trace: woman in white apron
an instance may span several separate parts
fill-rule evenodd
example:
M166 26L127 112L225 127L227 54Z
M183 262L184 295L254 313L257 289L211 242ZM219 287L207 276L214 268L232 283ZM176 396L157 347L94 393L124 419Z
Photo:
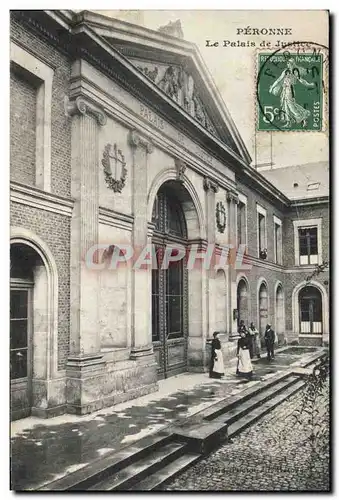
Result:
M218 332L214 332L213 336L212 345L211 357L210 372L210 378L216 378L220 379L224 374L224 366L220 340L218 338Z
M249 345L250 339L246 336L244 332L242 332L241 337L238 341L237 353L238 357L237 369L236 374L249 379L252 378L253 372L253 368L250 356L250 352Z

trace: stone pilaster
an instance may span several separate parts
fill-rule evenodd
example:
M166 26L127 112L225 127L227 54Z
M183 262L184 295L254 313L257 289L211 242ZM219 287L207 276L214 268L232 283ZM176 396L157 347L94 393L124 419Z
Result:
M228 292L228 306L229 320L228 324L230 329L229 333L231 337L237 334L237 320L233 316L233 310L237 308L237 297L236 274L235 262L236 252L237 211L237 205L239 201L237 193L228 190L227 195L227 203L228 225L228 238L229 244L233 245L234 248L230 251L230 261L228 269L228 281L229 285Z
M215 196L219 189L218 184L210 178L204 177L204 189L206 193L206 214L207 240L208 244L215 246L216 239L215 228L216 201ZM206 271L207 287L207 334L208 338L211 338L215 329L215 280L216 276L215 263L215 252L214 250L210 268Z
M106 117L102 109L82 97L78 97L73 101L65 101L65 111L72 120L72 154L71 158L72 178L71 189L74 206L71 224L71 298L70 351L67 366L67 396L68 410L77 413L86 413L102 407L99 391L94 390L100 386L100 380L103 375L104 365L100 351L100 331L98 327L99 317L99 271L95 267L97 255L95 251L98 240L99 224L98 220L99 204L99 170L98 133L99 127L105 125Z
M133 212L134 216L133 235L133 241L134 255L140 256L147 246L151 244L151 239L148 235L147 204L148 182L147 170L148 156L152 153L154 148L152 143L134 130L130 132L129 141L133 151ZM151 332L151 270L150 266L144 266L140 267L134 265L132 272L132 318L131 359L139 359L153 355L153 350Z

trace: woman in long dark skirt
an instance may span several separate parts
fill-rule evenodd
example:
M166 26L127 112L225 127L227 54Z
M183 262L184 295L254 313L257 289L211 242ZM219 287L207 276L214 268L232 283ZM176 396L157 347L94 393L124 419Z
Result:
M224 366L220 340L218 338L218 332L214 332L213 336L211 353L210 374L210 378L216 378L220 379L224 374Z

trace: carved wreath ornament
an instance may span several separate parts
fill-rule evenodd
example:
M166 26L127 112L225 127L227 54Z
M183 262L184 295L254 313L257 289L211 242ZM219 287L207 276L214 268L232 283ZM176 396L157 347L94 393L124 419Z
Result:
M104 149L103 157L102 162L104 169L105 178L107 186L115 192L121 193L122 189L124 188L127 175L126 162L121 150L118 148L116 143L112 146L111 144L107 144ZM121 169L120 178L118 178L118 174L119 166Z
M226 210L224 205L220 200L216 205L216 221L218 230L220 233L224 233L226 226Z

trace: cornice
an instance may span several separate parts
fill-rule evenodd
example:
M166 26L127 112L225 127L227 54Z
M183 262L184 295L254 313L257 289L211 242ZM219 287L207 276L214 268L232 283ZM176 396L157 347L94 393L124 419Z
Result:
M326 195L324 196L309 198L291 199L290 202L290 208L292 209L295 207L308 206L312 205L329 204L329 197L330 196Z
M99 223L106 225L112 226L117 228L126 230L131 232L133 227L134 217L131 215L124 214L105 207L99 207Z
M74 202L70 199L64 198L60 196L42 191L36 188L27 186L16 182L10 182L10 201L42 210L66 216L71 218Z

